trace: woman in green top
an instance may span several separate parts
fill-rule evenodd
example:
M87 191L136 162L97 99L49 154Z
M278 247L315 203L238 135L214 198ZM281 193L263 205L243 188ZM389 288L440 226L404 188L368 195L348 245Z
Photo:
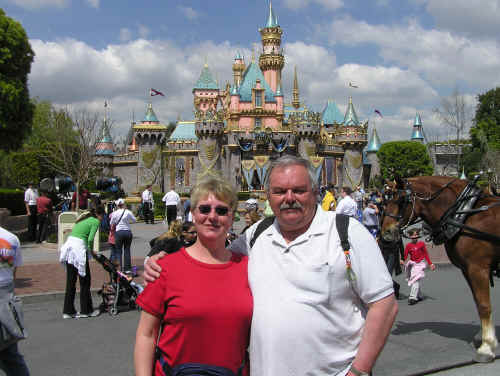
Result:
M100 311L93 308L90 290L91 284L91 278L89 264L89 253L95 256L93 249L94 238L104 214L104 210L101 206L88 212L84 212L77 220L69 237L61 248L60 262L66 264L67 274L67 279L63 313L63 319L95 317L99 315ZM80 313L77 313L74 307L74 302L76 291L76 282L78 276L80 283Z

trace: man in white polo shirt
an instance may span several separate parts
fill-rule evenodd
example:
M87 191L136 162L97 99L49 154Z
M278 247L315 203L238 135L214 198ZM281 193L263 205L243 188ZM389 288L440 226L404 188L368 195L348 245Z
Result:
M37 205L38 193L36 189L34 188L33 183L29 183L28 188L25 192L24 199L26 208L26 212L29 217L28 220L28 232L30 241L35 241L37 236Z
M393 284L375 240L360 222L350 219L348 230L352 270L356 279L350 280L347 276L347 264L336 227L335 213L322 210L316 203L317 189L314 172L308 160L285 155L271 164L266 182L266 192L272 209L276 217L273 224L262 232L250 248L250 243L260 222L256 223L232 244L232 249L238 248L249 255L249 282L254 300L254 307L249 351L251 376L295 375L300 376L340 375L357 376L369 374L386 341L398 310L393 291ZM157 275L158 268L151 259L147 265L146 279L150 281Z
M168 225L174 220L176 220L177 216L177 208L180 203L180 198L178 194L172 189L170 189L170 191L166 193L162 199L166 206L166 213Z
M338 204L335 211L339 214L344 214L354 218L356 218L357 210L357 205L351 196L352 191L350 187L345 186L341 190L341 196L342 198Z

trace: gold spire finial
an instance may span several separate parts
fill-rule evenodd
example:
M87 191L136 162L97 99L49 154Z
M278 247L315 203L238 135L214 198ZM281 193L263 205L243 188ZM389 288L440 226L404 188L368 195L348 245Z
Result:
M298 86L297 69L295 65L294 76L293 93L293 97L292 104L294 108L298 109L300 107L299 88Z
M253 45L252 48L252 57L251 59L252 63L255 63L255 45Z

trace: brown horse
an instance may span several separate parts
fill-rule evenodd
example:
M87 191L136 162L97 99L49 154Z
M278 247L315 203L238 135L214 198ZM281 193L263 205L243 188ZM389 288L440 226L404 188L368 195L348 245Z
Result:
M475 360L479 362L488 362L494 360L496 347L498 343L495 333L490 297L490 284L491 272L497 269L500 258L500 208L498 198L483 192L473 208L488 206L487 210L477 212L468 216L458 234L450 239L443 239L448 257L454 265L460 268L472 292L479 315L481 324L481 343L477 350ZM467 185L467 181L448 177L424 176L411 178L404 181L400 180L391 185L393 196L386 206L383 218L381 236L388 241L393 241L399 238L401 230L421 219L431 227L434 236L439 237L440 220L449 208L455 204L457 198ZM484 234L473 231L478 230Z

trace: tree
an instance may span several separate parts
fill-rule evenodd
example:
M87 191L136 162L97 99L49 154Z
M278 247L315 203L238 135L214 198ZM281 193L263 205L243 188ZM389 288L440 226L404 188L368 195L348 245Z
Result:
M403 178L423 175L433 175L433 169L432 163L426 147L419 142L411 141L394 141L383 144L377 153L380 165L381 175L383 179L393 179L396 175Z
M500 125L500 87L490 90L483 94L478 94L478 103L476 109L475 119L475 123L477 124L482 121L488 119L492 120L495 124Z
M7 150L16 150L22 145L23 141L30 131L33 112L33 105L30 101L27 80L30 71L34 56L25 31L20 23L6 16L4 11L0 8L0 124L0 149Z
M76 188L76 207L79 208L79 190L82 184L88 181L97 160L96 151L96 147L101 135L99 123L99 117L97 113L92 114L84 110L76 112L71 114L65 110L54 112L52 128L58 136L55 140L51 140L45 143L41 150L41 158L53 169L64 175L71 177ZM72 130L68 132L68 127Z
M458 145L461 135L470 124L472 119L471 112L472 110L468 104L464 95L456 88L452 92L451 96L442 98L440 107L436 107L433 111L442 124L448 127L453 131L456 132L456 140ZM461 153L457 153L457 171L459 170Z

